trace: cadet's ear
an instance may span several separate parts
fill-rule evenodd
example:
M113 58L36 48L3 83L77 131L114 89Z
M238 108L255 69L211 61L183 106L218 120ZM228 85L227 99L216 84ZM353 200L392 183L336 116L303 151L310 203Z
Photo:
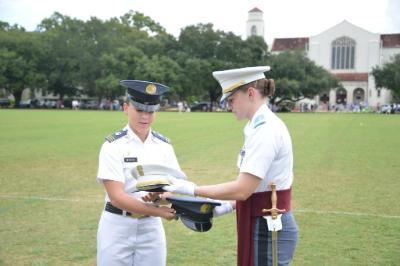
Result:
M128 102L124 102L123 105L123 110L125 114L128 114L129 103Z
M254 97L255 92L255 88L251 86L247 89L247 93L250 98Z

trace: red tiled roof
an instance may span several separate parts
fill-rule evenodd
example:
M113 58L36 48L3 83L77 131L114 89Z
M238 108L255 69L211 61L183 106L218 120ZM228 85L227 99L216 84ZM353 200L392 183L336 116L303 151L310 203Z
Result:
M381 36L382 46L386 48L400 48L400 34L382 34Z
M368 73L335 73L334 75L340 79L338 80L345 81L368 81Z
M255 7L249 11L249 13L252 12L262 12L263 14L263 11L256 7Z
M295 50L302 49L300 50L305 50L307 45L309 41L309 38L275 38L273 42L272 49L270 50L275 51L280 51Z

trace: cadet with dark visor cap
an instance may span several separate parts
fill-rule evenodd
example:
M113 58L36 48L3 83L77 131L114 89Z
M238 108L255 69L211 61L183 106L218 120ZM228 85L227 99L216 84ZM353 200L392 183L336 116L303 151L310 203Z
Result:
M132 172L138 164L153 164L167 166L181 172L174 150L169 140L165 137L150 128L155 119L155 111L160 107L160 98L169 88L165 85L153 82L134 80L124 80L120 83L127 88L128 100L123 104L123 109L128 118L128 124L122 129L108 136L101 148L99 156L99 165L97 177L98 182L105 186L105 207L99 222L97 237L97 265L138 265L143 266L166 265L166 243L165 234L161 219L172 220L176 217L174 209L164 206L159 206L153 203L157 194L136 190L137 180Z

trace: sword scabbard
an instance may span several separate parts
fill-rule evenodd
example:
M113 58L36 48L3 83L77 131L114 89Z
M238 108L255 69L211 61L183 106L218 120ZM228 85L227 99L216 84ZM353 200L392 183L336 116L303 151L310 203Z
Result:
M271 215L272 220L273 220L277 219L279 212L286 211L284 210L279 210L277 207L277 199L276 184L272 181L270 185L271 187L271 209L265 209L261 210L265 213L270 211ZM271 246L272 257L272 265L274 266L278 266L278 251L277 242L278 232L274 230L271 233L272 247Z

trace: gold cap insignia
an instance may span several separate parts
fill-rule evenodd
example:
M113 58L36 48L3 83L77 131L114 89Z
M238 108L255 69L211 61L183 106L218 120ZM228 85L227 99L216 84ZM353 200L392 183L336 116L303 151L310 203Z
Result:
M153 84L149 84L146 88L146 92L149 94L155 94L156 92L156 86Z
M203 213L204 214L209 212L211 207L211 205L209 204L202 204L200 208L200 213Z
M137 168L138 173L140 176L144 176L144 174L143 167L140 165L139 165L135 168Z

